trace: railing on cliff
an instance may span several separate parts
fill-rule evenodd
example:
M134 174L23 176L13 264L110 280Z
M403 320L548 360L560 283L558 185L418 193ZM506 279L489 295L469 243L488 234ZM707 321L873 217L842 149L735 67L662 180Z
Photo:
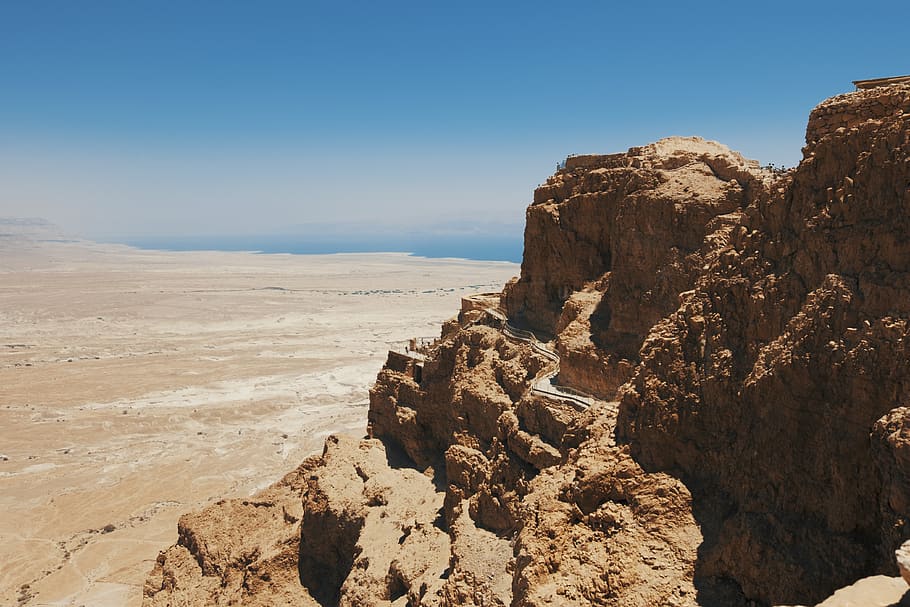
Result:
M559 373L560 357L557 353L545 347L533 332L515 327L509 323L506 313L500 308L486 308L485 311L502 323L502 330L504 334L512 338L529 344L532 349L555 363L552 367L534 379L530 389L534 393L571 403L577 410L588 410L594 398L578 390L561 386L553 386L552 381ZM548 384L551 388L543 387Z
M596 398L581 391L565 386L557 386L552 383L554 378L558 376L560 368L560 358L558 353L546 347L543 343L533 332L516 327L510 323L506 311L499 307L484 307L483 311L497 320L504 335L527 344L536 352L551 361L554 364L535 377L530 388L530 392L571 404L575 408L580 411L587 410ZM439 341L435 338L412 338L402 349L404 355L421 362L425 359L426 349L430 348Z

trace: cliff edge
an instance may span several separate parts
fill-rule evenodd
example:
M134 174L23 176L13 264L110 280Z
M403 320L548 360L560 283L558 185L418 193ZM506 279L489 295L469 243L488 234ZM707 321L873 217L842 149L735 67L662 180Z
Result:
M499 293L468 298L434 344L407 353L391 353L371 392L367 437L331 437L322 452L257 497L223 502L181 519L177 544L161 554L145 588L144 605L469 606L607 605L612 606L813 604L868 575L898 575L893 551L910 536L910 85L895 85L843 95L825 101L810 114L803 160L793 171L770 171L719 144L696 138L670 138L620 154L572 157L537 190L527 215L522 273Z

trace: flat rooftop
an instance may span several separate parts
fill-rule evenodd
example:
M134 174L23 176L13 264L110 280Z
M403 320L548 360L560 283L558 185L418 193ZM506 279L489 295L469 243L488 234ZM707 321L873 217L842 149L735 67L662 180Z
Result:
M903 83L910 83L910 75L906 75L902 76L898 76L883 78L852 81L857 90L865 89L869 89Z

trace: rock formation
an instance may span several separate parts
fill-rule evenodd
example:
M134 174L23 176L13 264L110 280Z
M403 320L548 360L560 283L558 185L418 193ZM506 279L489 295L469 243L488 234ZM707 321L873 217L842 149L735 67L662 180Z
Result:
M844 94L822 103L810 116L803 162L790 172L767 171L721 145L696 138L671 138L621 154L573 157L538 189L528 212L522 273L499 296L470 299L434 345L407 355L391 353L371 392L369 439L331 437L323 453L254 499L227 501L181 520L179 543L161 555L145 589L145 605L212 604L493 606L586 605L731 605L814 604L863 577L899 574L893 552L910 533L910 86L900 85ZM540 388L557 370L562 392Z

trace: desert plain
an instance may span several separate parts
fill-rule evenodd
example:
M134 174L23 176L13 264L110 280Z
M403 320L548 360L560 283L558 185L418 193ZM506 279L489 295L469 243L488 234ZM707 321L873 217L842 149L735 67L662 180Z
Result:
M216 500L247 495L270 484L321 447L325 435L336 432L364 432L369 388L389 349L403 348L409 338L438 336L440 322L456 313L461 295L499 289L519 268L511 263L424 259L396 253L311 256L221 252L145 251L117 245L13 239L0 242L0 604L46 606L140 605L143 583L159 552L176 541L178 517Z

